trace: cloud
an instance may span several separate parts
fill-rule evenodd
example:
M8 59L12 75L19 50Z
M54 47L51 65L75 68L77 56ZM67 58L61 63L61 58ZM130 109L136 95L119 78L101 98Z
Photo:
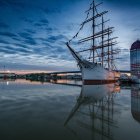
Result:
M46 42L46 38L38 37L40 38L36 38L36 39L41 41Z
M118 5L127 7L127 6L131 7L132 6L139 7L140 1L138 0L133 1L135 0L104 0L105 2L108 1L110 3L118 4Z
M37 32L35 30L29 29L25 29L26 32L30 34L35 34Z
M37 45L37 43L33 38L29 37L28 37L23 41L25 44L32 45Z
M42 46L43 45L49 50L50 49L51 50L52 49L54 45L52 44L51 44L45 40L45 42L42 42Z
M49 21L46 19L41 19L40 22L44 24L49 24Z
M17 34L24 40L21 41L25 43L23 44L32 45L37 45L37 43L33 37L32 36L33 33L31 33L32 31L28 32L24 32L20 33ZM26 31L27 31L27 30L26 29Z
M48 19L41 19L32 25L36 26L34 27L47 27L48 29L49 23Z
M1 51L0 49L1 56L5 55L7 57L0 60L0 62L4 61L5 62L9 62L13 59L17 64L19 63L23 65L26 63L29 63L24 67L36 64L40 66L49 65L54 65L54 67L58 67L63 65L62 69L69 67L70 69L72 63L76 64L65 44L75 33L75 30L79 24L76 23L81 23L82 16L80 17L78 13L87 9L86 4L91 3L84 0L38 0L34 1L28 0L0 0L0 6L6 6L0 8L0 17L1 15L0 24L0 45ZM121 3L125 7L122 3L124 3L124 0L120 1L116 0L103 0L108 2L109 4L114 3L111 8L118 11L114 11L119 15L118 18L119 19L117 22L117 17L112 14L115 18L114 26L116 26L115 24L123 26L120 30L116 29L121 37L121 39L126 42L120 47L128 48L129 42L134 34L132 30L134 29L135 35L139 29L138 21L139 17L137 13L137 18L134 18L135 14L129 14L129 16L125 16L125 12L131 12L130 9L120 10L120 8L115 5ZM122 54L123 60L127 61L128 61L129 53L126 54ZM76 45L74 41L72 45L75 49L80 49ZM123 19L121 25L119 20L122 18ZM131 22L132 28L128 27ZM132 12L139 13L137 10ZM137 26L134 25L134 22L137 23ZM125 33L123 36L123 30ZM123 52L126 51L128 50L123 50ZM126 19L124 23L124 18ZM121 62L122 60L117 60ZM130 3L130 1L127 2Z
M54 29L50 27L46 27L46 30L51 33Z
M31 49L30 49L27 47L22 46L21 48L21 45L17 44L14 46L15 45L8 46L4 45L6 46L0 46L0 52L2 52L6 54L20 54L21 55L26 54L30 55L31 51L32 53Z
M23 18L24 21L30 24L31 24L35 21L34 20L27 18Z
M49 21L46 19L42 19L36 23L34 23L34 26L41 27L43 26L48 27Z
M9 32L0 32L0 36L13 37L17 37L17 35L13 33Z
M135 32L139 32L140 30L140 28L136 28L132 30Z
M25 5L24 1L14 0L1 0L0 3L3 5L1 6L5 6L10 7L16 9L14 8L18 9L20 9L18 8L22 9L26 6Z
M62 64L66 63L65 59L66 60L68 58L66 53L68 49L66 49L62 46L61 45L66 38L63 34L61 34L59 27L56 30L57 24L58 23L53 24L51 20L53 14L55 19L55 14L60 13L60 9L58 8L54 8L58 6L54 3L55 7L50 7L45 11L42 12L42 9L46 9L46 5L48 4L45 4L53 1L47 1L43 0L39 1L39 0L35 1L31 1L25 2L27 1L9 0L4 0L5 8L1 9L0 10L2 14L3 10L3 9L7 8L5 14L0 16L3 18L2 21L0 18L0 28L3 28L4 31L0 30L0 36L4 38L2 38L0 40L1 45L0 50L1 55L0 56L1 59L3 55L3 59L0 60L1 64L4 60L6 64L7 63L11 61L15 63L12 65L22 64L21 68L24 64L24 68L29 66L31 69L30 65L39 65L40 68L45 65L46 65L45 69L47 67L53 65L53 68L59 67L60 64L56 64L57 60L58 61ZM4 24L3 20L4 19L4 21L6 20L8 24ZM47 12L48 16L46 18L46 13L43 12ZM33 68L37 68L37 66L33 66ZM10 31L7 31L8 28L10 28ZM26 62L28 64L25 66ZM20 8L20 13L19 11Z
M9 28L9 25L5 24L7 23L0 22L0 28L4 28L5 29Z
M21 53L22 55L22 53L26 54L30 54L32 51L30 49L24 48L16 48L16 51L19 55Z
M69 52L65 46L66 39L67 39L64 35L60 34L56 34L58 35L48 35L50 36L46 39L47 38L39 38L36 40L40 40L42 45L45 47L40 46L42 49L39 49L38 52L40 52L41 54L44 54L50 57L50 59L54 59L53 58L68 60L69 57L68 57L67 53ZM43 49L43 52L42 53L41 52ZM70 58L72 58L71 56Z
M10 37L15 41L21 42L21 39L18 37Z
M7 44L8 44L10 43L4 40L1 40L0 38L0 43Z
M12 50L14 49L8 46L0 46L0 52L2 52L6 54L16 54L18 52L14 50Z
M34 26L40 27L45 25L40 23L35 23Z
M62 48L64 47L58 46L55 48L55 50L59 55L61 53L62 55L65 51L66 53L66 49Z
M23 48L29 48L29 46L23 44L15 43L13 45Z
M51 35L47 38L47 42L48 41L52 43L58 41L67 40L67 37L61 34L59 35Z
M19 36L25 39L26 39L31 36L31 33L23 32L22 33L18 33Z
M61 10L57 8L51 9L47 7L48 8L43 9L43 13L44 11L47 15L48 14L61 13Z

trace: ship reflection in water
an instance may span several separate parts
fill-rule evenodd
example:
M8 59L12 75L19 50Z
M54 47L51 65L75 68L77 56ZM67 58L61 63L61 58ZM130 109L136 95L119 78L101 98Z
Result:
M81 92L79 96L75 105L69 115L64 125L67 127L68 123L70 123L70 121L74 116L76 113L77 112L78 112L83 116L81 121L81 117L79 118L78 123L79 126L89 130L92 131L92 138L95 139L103 139L104 137L107 138L112 139L113 137L112 133L111 132L112 127L117 127L117 123L115 119L114 121L114 112L118 112L114 110L114 99L116 95L116 94L120 92L120 87L116 85L112 84L108 84L106 85L83 85L81 89ZM85 121L88 117L90 120L91 121Z
M124 86L119 86L114 84L96 85L81 85L81 81L52 81L44 83L34 81L32 82L24 80L20 80L12 81L0 81L0 135L0 139L5 140L42 140L46 139L57 140L101 140L123 140L125 139L130 140L134 139L139 140L140 136L140 85Z

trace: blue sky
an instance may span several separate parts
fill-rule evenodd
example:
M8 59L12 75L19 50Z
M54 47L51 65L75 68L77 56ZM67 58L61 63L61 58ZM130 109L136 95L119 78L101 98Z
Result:
M4 70L3 69L4 64L8 70L49 70L53 71L76 70L77 66L75 62L65 44L76 32L79 28L80 23L84 20L86 15L84 13L88 8L92 0L27 0L0 0L0 70ZM122 49L119 57L123 58L115 63L119 69L129 69L129 50L132 43L136 40L140 38L140 4L139 0L103 0L104 3L101 10L108 10L109 12L106 18L110 18L112 20L108 23L115 27L115 36L119 36L118 40L119 44L117 46ZM101 0L96 0L97 2L101 2Z

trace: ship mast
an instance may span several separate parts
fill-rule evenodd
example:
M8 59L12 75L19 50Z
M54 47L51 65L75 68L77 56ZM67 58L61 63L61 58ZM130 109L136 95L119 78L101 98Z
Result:
M79 30L77 33L69 42L71 42L71 40L77 37L77 36L81 31L87 23L91 23L92 25L92 32L90 36L83 38L79 40L78 39L78 44L81 44L87 42L92 41L92 44L90 48L87 48L79 51L76 53L83 53L89 51L90 51L92 55L88 58L94 63L100 63L102 67L106 67L108 69L114 69L112 65L113 65L113 61L114 59L113 54L117 54L117 51L113 49L113 46L117 44L116 40L115 42L114 40L118 37L112 37L111 39L111 35L113 32L114 27L110 27L106 28L105 23L109 21L110 20L104 20L104 15L108 13L108 11L104 11L99 13L97 7L101 5L102 3L102 2L98 4L95 3L95 0L93 0L91 4L90 3L90 8L84 13L87 13L87 17L86 17L85 21L83 21ZM99 28L98 29L98 30L95 29ZM99 41L98 43L96 42ZM97 23L98 22L100 23Z
M94 52L95 40L93 38L93 47L92 45L93 53L93 64L95 62L94 59L95 52L94 54ZM93 28L93 36L95 33L95 19L93 18L93 26L92 24ZM93 17L95 16L95 4L94 0L93 1L93 9L92 7L93 11Z
M102 59L102 64L101 62L102 66L103 68L104 62L104 36L103 32L104 28L104 19L102 14L102 49L101 53Z
M108 44L108 53L109 53L110 50L109 46L109 42L110 34L108 30L108 42L107 40ZM110 58L109 54L108 55L108 69L110 69Z
M96 5L94 0L93 0L92 5L92 6L88 11L88 13L91 9L92 11L92 17L84 21L82 24L85 24L91 21L92 21L92 36L87 37L80 40L79 39L79 43L82 43L87 41L92 40L92 48L90 50L91 50L93 54L92 58L93 63L95 63L95 58L96 60L97 56L95 56L95 51L96 53L98 49L99 48L95 46L95 41L97 38L101 38L102 41L101 42L102 46L101 44L101 47L99 47L101 50L101 64L103 68L104 64L104 36L107 35L108 29L104 29L104 23L108 21L104 21L104 19L103 15L107 13L109 11L103 11L102 13L98 13L97 8L98 6L102 4L103 3L100 3ZM96 25L96 23L95 19L101 17L101 23ZM102 31L95 33L95 28L99 27L97 26L101 26L101 30ZM87 49L80 52L82 52L87 51L90 49ZM111 28L109 28L109 32L111 32Z

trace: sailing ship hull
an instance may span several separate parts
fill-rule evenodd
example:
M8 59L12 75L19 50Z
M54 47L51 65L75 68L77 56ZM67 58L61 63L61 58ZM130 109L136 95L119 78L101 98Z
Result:
M89 67L90 68L81 67L82 76L83 84L89 85L96 84L107 84L116 82L115 75L116 74L112 71L110 71L104 68L99 64L100 65L95 65L93 68Z
M102 64L96 63L92 63L88 61L87 61L77 54L74 50L74 49L71 48L68 43L66 44L70 51L72 55L75 59L76 60L78 65L80 68L82 76L83 84L87 85L98 84L107 84L116 82L115 76L115 72L111 70L105 69L105 68L100 65Z

